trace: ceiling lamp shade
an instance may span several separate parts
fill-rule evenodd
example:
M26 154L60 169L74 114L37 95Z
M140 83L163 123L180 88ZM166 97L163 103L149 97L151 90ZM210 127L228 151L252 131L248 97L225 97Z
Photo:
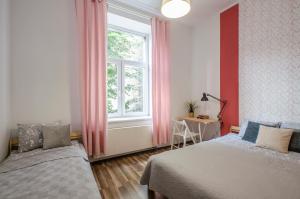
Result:
M185 16L190 10L191 9L190 0L163 0L162 2L161 11L164 16L168 18L179 18Z

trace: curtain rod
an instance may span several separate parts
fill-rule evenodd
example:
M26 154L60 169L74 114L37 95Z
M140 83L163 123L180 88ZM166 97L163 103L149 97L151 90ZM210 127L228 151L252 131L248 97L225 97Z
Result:
M134 8L130 6L124 4L120 2L110 0L110 1L107 2L109 8L115 9L119 11L125 12L125 13L133 15L147 20L152 20L150 19L154 17L155 16L149 13L146 14L141 12L142 11L138 11L137 8Z

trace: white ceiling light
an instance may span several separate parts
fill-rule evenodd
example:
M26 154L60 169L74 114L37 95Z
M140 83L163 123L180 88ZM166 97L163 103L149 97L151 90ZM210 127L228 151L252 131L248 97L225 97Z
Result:
M163 0L162 2L161 11L163 15L169 18L177 18L185 16L190 10L191 9L190 0Z

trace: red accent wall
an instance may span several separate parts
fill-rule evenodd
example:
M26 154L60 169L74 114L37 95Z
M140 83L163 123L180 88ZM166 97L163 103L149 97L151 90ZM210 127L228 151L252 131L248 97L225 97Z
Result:
M220 15L220 96L222 100L227 100L227 104L223 113L223 120L224 124L221 133L223 135L228 133L231 125L238 125L239 121L239 80L238 76L239 72L238 68L239 62L238 58L239 53L238 49L239 35L239 27L238 23L239 15L239 6L238 4L224 11Z

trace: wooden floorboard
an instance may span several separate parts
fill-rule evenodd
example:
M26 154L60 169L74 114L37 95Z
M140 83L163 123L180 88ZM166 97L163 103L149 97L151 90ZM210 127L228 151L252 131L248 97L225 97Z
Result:
M147 186L141 185L139 183L142 174L147 163L148 158L153 155L169 150L169 148L162 148L164 149L159 149L126 156L104 161L92 163L92 169L100 192L103 199L142 199L153 198L157 199L164 198L154 193L149 194Z

